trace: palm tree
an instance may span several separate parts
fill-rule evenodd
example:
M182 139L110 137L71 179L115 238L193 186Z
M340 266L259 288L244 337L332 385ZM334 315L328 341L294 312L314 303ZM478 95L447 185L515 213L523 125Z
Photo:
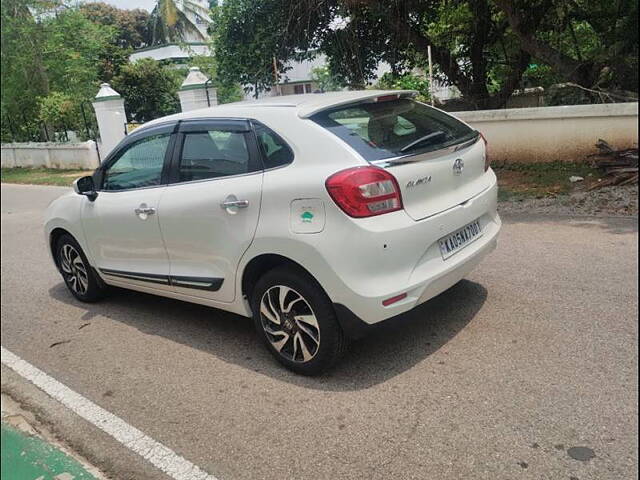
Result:
M208 4L207 0L159 0L150 17L152 37L152 44L159 44L173 42L183 42L195 41L205 42L209 40L205 29L211 21L209 15Z

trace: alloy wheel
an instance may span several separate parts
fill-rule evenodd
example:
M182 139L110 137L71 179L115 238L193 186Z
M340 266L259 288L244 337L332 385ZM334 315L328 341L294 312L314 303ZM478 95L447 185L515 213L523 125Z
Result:
M71 244L64 244L61 249L60 267L63 272L69 286L75 293L82 295L87 292L89 282L87 269L82 260L82 258L77 250Z
M320 342L320 328L316 317L311 307L304 297L292 288L281 285L277 285L268 289L263 295L260 302L260 314L262 326L271 345L284 357L291 361L304 363L313 359L319 350Z

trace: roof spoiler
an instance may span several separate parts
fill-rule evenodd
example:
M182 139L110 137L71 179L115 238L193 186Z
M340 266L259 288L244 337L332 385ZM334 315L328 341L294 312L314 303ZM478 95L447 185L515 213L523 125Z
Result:
M355 103L387 101L395 100L401 98L411 98L416 96L419 92L412 90L402 90L388 91L373 90L369 92L365 91L359 96L341 98L331 103L327 103L326 99L323 101L303 103L298 110L298 116L301 118L308 118L320 112L341 106Z

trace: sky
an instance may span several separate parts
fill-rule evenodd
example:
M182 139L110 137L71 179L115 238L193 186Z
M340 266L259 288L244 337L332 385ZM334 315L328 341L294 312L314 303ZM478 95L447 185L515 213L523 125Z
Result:
M156 0L102 0L119 8L129 9L133 9L137 8L144 9L150 12L152 11L156 3Z

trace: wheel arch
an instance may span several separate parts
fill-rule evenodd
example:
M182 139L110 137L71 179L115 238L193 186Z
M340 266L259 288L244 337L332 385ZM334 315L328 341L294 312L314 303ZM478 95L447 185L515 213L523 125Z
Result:
M243 269L241 281L241 290L242 296L250 300L251 295L256 284L260 277L272 269L283 266L291 266L303 272L315 281L325 294L327 293L320 283L311 272L302 265L294 260L281 254L269 253L263 253L251 259Z
M51 255L57 268L60 269L59 262L56 253L56 246L59 239L65 234L70 236L75 239L73 234L67 230L61 227L55 227L49 234L49 247Z

